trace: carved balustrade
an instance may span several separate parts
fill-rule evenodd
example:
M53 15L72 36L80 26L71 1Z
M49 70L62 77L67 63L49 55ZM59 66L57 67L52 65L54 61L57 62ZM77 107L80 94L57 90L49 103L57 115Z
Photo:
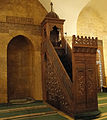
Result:
M58 56L51 42L49 41L44 42L44 46L43 44L45 50L46 50L44 54L45 55L44 60L45 58L44 62L45 61L44 63L45 67L46 68L44 72L45 76L44 82L45 86L44 84L45 89L44 89L46 93L45 96L45 100L52 105L61 110L71 115L72 111L72 97L73 99L72 90L72 83L67 73ZM48 49L45 49L46 48Z

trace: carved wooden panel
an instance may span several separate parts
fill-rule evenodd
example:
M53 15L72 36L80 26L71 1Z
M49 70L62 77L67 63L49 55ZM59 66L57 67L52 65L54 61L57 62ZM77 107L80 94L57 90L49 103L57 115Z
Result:
M76 73L76 82L77 86L76 91L77 96L76 101L77 104L83 104L83 106L85 102L86 104L86 100L85 97L86 93L85 88L86 90L85 85L85 64L80 63L79 65L77 62Z
M71 85L72 83L70 78L65 70L63 65L62 65L60 60L56 52L51 43L52 42L47 42L46 46L47 44L47 51L50 58L55 67L59 77L60 77L62 83L68 92L69 96L72 98L73 97L72 93L72 89Z
M77 47L75 46L73 50L73 52L78 53L84 53L82 54L87 53L95 54L96 52L96 48L92 48L84 47Z
M92 108L94 107L95 109L97 106L97 87L96 72L96 65L95 61L92 60L95 59L96 56L95 55L93 56L87 57L88 60L86 60L86 82L87 88L86 86L87 96L87 107L91 109Z
M74 57L75 57L75 64L74 71L75 69L74 79L75 85L74 92L76 99L76 103L77 113L81 111L81 112L85 112L87 110L94 110L96 109L97 111L97 92L96 85L97 87L96 76L96 70L95 72L96 66L95 62L94 58L95 60L95 55L91 55L87 54L82 55L82 53L77 54L77 52Z
M95 81L95 77L94 66L92 64L88 64L87 66L86 64L86 77L87 91L87 97L88 97L87 101L88 103L95 102L94 99L95 95L94 97L95 93L94 91L95 87L95 84L96 86ZM92 98L93 95L93 100Z
M46 74L47 72L47 78L45 83L46 85L46 90L47 102L59 109L69 114L71 114L71 106L68 101L67 96L64 91L64 86L63 88L58 75L53 64L52 64L48 58L47 59L47 63L46 67L47 69Z
M87 46L91 48L93 45L93 47L97 47L97 38L91 37L93 38L88 37L84 36L86 37L80 36L82 37L77 36L76 38L74 34L73 39L73 44L79 46L83 45L82 46L82 47L85 46Z

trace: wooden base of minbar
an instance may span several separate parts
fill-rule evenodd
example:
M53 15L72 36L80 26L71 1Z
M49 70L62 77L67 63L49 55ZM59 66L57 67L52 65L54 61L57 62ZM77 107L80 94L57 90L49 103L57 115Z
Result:
M88 119L94 119L99 117L101 113L99 110L97 111L87 112L74 115L74 118L77 119L81 119L88 120L86 119L90 120Z

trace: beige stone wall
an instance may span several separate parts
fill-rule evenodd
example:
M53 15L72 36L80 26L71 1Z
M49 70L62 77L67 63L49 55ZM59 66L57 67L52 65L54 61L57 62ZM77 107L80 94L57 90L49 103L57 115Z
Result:
M6 103L8 99L7 90L7 47L9 43L15 36L22 35L26 37L30 40L34 47L34 53L35 57L33 70L34 74L34 86L32 89L32 96L37 100L42 100L42 84L41 65L41 43L42 39L40 25L41 22L44 18L47 12L46 11L38 1L39 0L4 0L0 0L0 40L0 103Z
M22 17L33 18L34 20L34 24L40 24L44 18L45 13L46 15L46 10L44 8L38 1L39 0L0 0L0 12L1 10L0 15L0 21L4 21L5 23L6 19L5 20L6 16L13 16Z
M77 27L77 34L83 36L98 37L99 40L103 40L103 46L104 60L105 74L107 77L107 46L106 48L107 44L107 34L106 36L107 32L107 23L105 19L101 13L99 12L103 11L103 7L105 6L100 6L103 4L100 4L106 1L104 0L92 0L81 12L78 18ZM107 78L105 82L104 80L104 85L107 85ZM103 12L102 13L103 15Z

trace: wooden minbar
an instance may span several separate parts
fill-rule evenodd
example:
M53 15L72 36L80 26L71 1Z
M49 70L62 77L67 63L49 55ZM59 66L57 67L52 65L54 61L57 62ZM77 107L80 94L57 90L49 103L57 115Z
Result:
M72 38L72 50L70 46L64 38L63 31L63 25L65 20L61 19L59 19L58 15L54 12L52 10L52 6L51 8L51 12L48 13L45 18L41 24L42 28L42 39L43 37L42 46L42 74L43 92L43 96L44 100L58 109L66 113L71 116L75 117L82 114L82 115L87 112L89 112L94 113L96 110L95 114L93 115L95 115L99 114L98 109L97 94L97 90L96 69L96 58L97 42L97 38L84 37L74 36Z

